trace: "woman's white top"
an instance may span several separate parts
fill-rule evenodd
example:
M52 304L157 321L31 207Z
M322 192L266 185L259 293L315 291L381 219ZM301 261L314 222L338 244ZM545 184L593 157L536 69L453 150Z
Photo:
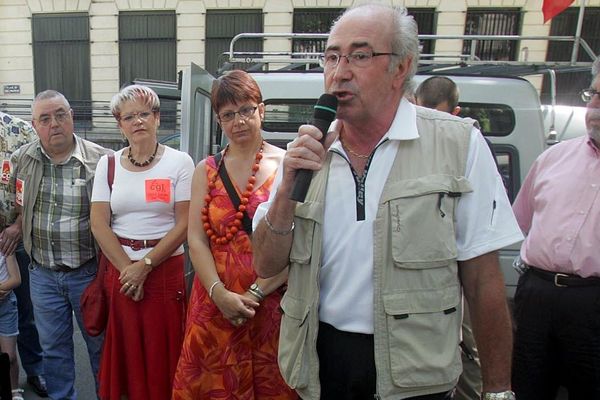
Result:
M103 156L99 161L97 166L91 202L110 202L112 215L111 226L114 233L118 236L123 238L141 240L151 240L163 238L175 225L175 203L183 201L189 201L191 196L191 183L194 170L194 163L189 155L165 146L165 150L160 160L151 168L145 171L135 172L126 170L119 161L124 149L115 152L115 172L112 190L112 196L108 184L107 176L108 162L107 156ZM122 247L132 260L140 260L152 249L148 248L136 251L127 246ZM184 250L182 245L172 255L182 254Z

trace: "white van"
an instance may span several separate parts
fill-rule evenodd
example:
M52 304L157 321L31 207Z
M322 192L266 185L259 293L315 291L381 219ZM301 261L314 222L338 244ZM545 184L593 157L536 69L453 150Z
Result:
M461 116L474 118L479 121L483 133L491 142L497 156L498 165L507 187L509 198L513 200L533 162L547 147L547 134L550 129L547 109L540 104L538 93L529 81L511 72L516 66L520 74L539 74L545 69L538 65L514 65L503 63L495 66L478 63L467 65L462 63L436 68L430 64L424 66L415 78L416 84L433 75L443 75L451 77L458 85L460 93ZM315 53L305 53L306 59L290 58L286 60L296 64L276 70L267 68L251 73L260 86L266 108L263 130L265 139L285 149L286 143L294 138L299 126L310 121L314 105L324 90L322 70L315 67ZM181 87L181 150L188 152L196 162L218 151L224 144L224 139L219 131L210 106L210 92L214 77L194 63L182 72ZM555 124L559 140L581 134L581 110L570 108L570 112L557 105ZM513 260L518 256L520 244L504 248L500 253L500 261L505 278L508 296L513 297L519 275L512 267ZM230 56L230 61L242 62L255 54L245 54L239 59L235 60L232 41ZM257 36L303 36L298 34L241 34L253 38ZM552 68L560 69L560 65L553 64ZM278 57L276 61L281 65L282 60Z
M585 135L587 134L585 122L586 107L581 107L561 105L542 105L541 109L544 122L545 130L548 135L553 129L555 133L555 141L561 141L566 140ZM551 136L546 139L554 140Z

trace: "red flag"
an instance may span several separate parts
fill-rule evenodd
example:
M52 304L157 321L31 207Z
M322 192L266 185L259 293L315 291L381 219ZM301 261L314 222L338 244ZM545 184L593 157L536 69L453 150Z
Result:
M544 17L544 24L555 16L559 14L571 5L575 0L543 0L543 4L542 9Z

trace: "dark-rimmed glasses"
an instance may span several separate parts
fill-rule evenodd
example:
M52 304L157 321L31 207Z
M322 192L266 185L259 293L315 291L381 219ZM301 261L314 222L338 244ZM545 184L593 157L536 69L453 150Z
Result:
M580 92L581 99L585 102L588 103L592 100L594 96L600 94L600 92L594 89L590 88L586 89L585 89Z
M236 111L229 111L219 114L218 113L218 117L221 122L229 122L234 120L236 114L240 114L239 115L241 119L246 120L254 115L255 111L257 110L258 106L245 106Z
M342 57L346 58L349 64L361 68L368 67L371 63L373 57L389 55L390 56L397 56L397 54L392 52L377 52L361 50L358 50L345 55L334 51L328 51L319 56L319 62L322 67L333 68L337 67Z

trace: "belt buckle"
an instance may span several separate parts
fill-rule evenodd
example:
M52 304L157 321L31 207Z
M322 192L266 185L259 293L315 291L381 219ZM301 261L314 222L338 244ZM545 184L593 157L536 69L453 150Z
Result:
M554 276L554 282L555 286L560 287L568 287L568 285L564 285L559 283L558 280L559 276L560 277L568 278L569 276L565 274L560 273L556 273Z

